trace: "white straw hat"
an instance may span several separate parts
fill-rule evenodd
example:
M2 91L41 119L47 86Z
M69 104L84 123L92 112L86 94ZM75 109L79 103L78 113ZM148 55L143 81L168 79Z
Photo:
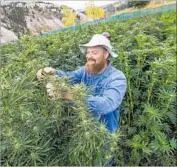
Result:
M117 57L118 55L112 51L113 49L113 47L111 45L109 40L104 36L100 34L95 34L92 38L88 43L83 45L79 45L80 49L83 54L86 54L86 50L88 47L101 46L103 46L106 50L107 48L107 50L113 58Z

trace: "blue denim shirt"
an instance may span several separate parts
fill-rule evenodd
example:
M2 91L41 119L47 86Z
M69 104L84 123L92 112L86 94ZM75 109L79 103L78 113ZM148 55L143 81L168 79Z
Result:
M108 130L113 133L114 132L118 129L119 125L119 118L120 106L121 104L126 91L126 79L124 74L120 71L115 68L110 64L109 64L107 68L101 73L96 75L91 75L87 73L85 68L84 66L79 69L75 71L70 72L66 72L59 70L58 69L56 73L58 77L64 76L68 76L74 84L80 83L84 83L87 86L92 90L92 95L89 95L87 98L89 108L99 119L99 121L105 123Z

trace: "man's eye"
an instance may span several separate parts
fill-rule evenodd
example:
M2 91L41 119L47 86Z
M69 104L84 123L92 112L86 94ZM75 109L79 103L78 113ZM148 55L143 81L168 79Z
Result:
M99 52L93 52L93 54L97 54Z

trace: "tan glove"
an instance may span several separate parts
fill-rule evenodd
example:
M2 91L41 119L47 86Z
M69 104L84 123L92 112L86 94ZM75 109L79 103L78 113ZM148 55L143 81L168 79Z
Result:
M50 98L54 98L55 96L54 91L55 91L54 87L52 83L47 83L46 87L48 95Z
M56 96L56 90L53 84L49 82L50 83L47 83L46 87L49 98L54 99L54 101L57 97L56 98L57 94ZM63 91L61 94L61 99L65 100L72 101L73 97L70 93ZM66 85L64 84L60 85L63 87Z
M69 100L67 101L72 101L73 100L73 96L71 94L67 93L68 94L64 94L62 99Z
M41 80L44 75L55 75L56 74L56 70L54 68L50 67L45 67L45 68L38 70L37 74L36 75L38 80Z
M56 73L56 69L55 69L51 67L46 67L42 70L42 74L45 75L55 75Z

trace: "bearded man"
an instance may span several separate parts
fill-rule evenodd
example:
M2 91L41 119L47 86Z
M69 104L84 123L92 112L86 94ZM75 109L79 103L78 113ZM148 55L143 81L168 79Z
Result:
M90 41L86 44L79 46L81 50L86 56L87 61L85 65L77 70L70 72L66 72L49 67L47 67L38 71L37 76L38 80L43 75L55 75L59 77L66 76L75 84L82 83L91 88L93 93L87 97L87 100L90 111L92 111L96 117L98 117L99 121L105 124L108 130L112 133L116 132L119 127L119 120L120 106L126 91L126 78L124 74L119 70L115 68L111 65L111 59L116 58L117 54L112 51L113 49L111 45L110 40L103 34L95 34ZM72 96L68 94L65 98L68 100L72 100Z

